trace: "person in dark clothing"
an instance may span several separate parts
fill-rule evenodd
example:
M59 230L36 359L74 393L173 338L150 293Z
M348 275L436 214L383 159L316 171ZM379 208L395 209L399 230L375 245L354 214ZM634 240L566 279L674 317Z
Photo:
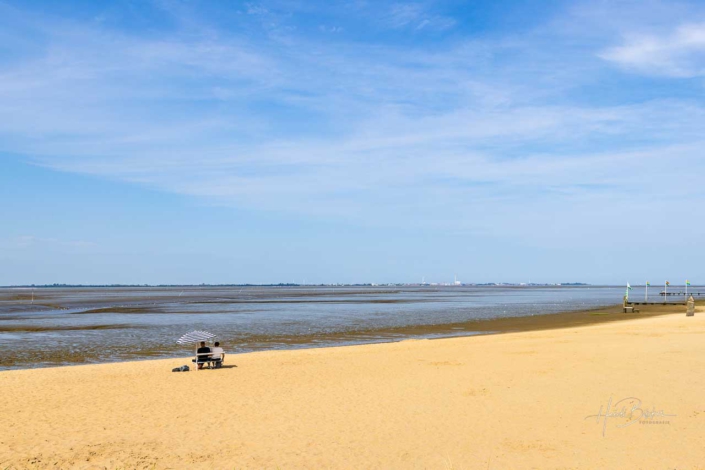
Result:
M199 347L196 352L197 352L197 356L195 360L198 369L202 369L204 364L210 357L211 349L206 346L205 342L200 342Z

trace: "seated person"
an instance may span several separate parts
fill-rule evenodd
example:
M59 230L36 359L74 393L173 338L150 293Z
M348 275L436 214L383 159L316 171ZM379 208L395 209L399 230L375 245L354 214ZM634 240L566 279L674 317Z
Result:
M225 356L223 348L221 347L219 342L215 342L213 348L211 348L211 359L220 363L224 362L224 358Z
M207 347L205 342L200 342L199 347L196 352L197 354L196 359L193 360L193 362L196 362L198 369L202 369L204 363L208 362L210 358L211 348Z

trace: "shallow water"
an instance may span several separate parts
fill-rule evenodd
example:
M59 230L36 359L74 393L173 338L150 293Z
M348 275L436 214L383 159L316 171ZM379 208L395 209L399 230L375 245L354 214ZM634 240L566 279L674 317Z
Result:
M456 324L474 320L524 316L594 308L620 303L624 287L430 287L245 287L133 288L50 288L32 289L0 289L0 370L22 368L182 356L190 354L192 348L176 345L176 338L197 328L215 333L229 352L337 345L474 333L468 330L453 334L453 328L442 334L406 329L423 325Z

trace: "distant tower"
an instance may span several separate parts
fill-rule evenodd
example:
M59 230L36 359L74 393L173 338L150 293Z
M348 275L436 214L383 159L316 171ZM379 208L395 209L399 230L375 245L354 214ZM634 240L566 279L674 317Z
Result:
M456 285L456 286L461 284L457 279L457 273L454 277L454 285Z

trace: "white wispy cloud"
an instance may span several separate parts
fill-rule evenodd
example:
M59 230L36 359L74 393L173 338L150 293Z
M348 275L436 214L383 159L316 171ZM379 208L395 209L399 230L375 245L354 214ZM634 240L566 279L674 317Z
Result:
M626 37L622 45L608 48L599 55L604 59L613 62L628 69L651 75L663 75L671 77L686 78L700 77L705 76L705 22L696 24L681 24L673 31L663 35L649 34L632 34Z
M383 17L384 21L392 28L412 28L417 30L426 29L431 29L444 30L452 27L457 23L453 18L431 13L428 9L426 5L419 3L397 3L392 5Z
M428 227L440 230L508 232L519 226L523 236L553 240L568 235L578 224L598 235L631 213L649 214L654 207L703 197L694 175L705 167L699 153L705 108L700 100L680 98L609 101L592 88L595 101L583 97L605 71L595 55L604 45L561 43L548 32L522 37L454 40L441 49L399 45L320 41L304 35L254 37L206 28L145 37L94 26L66 22L52 26L44 18L25 26L41 28L49 38L41 52L17 61L4 62L0 71L0 151L24 154L32 162L59 170L127 181L220 204L315 217L338 218L359 224ZM387 18L389 27L419 30L451 27L422 5L393 5ZM697 31L679 29L660 46L673 62L675 44L694 52L700 47ZM601 56L616 62L643 61L636 42L610 48ZM253 4L253 17L268 14ZM547 234L545 228L556 220L563 220Z
M252 3L246 3L245 5L247 14L254 15L265 15L269 13L269 10L265 7L261 5Z
M339 33L345 30L344 29L344 28L340 26L326 25L319 25L319 30L326 33Z

